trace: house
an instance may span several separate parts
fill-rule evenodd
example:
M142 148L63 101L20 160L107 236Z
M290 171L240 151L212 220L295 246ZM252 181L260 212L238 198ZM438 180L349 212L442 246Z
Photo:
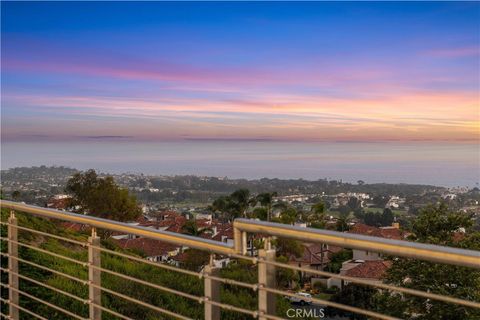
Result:
M195 216L196 219L198 220L202 219L204 220L208 220L212 221L213 217L213 215L214 214L206 212L208 213L197 213Z
M66 195L55 195L48 200L46 206L48 208L65 211L71 207L72 198L70 196Z
M371 226L366 225L361 223L356 223L347 233L359 234L363 235L379 237L387 239L391 239L400 240L404 239L408 235L399 229L399 223L393 223L391 227L383 227L379 228ZM353 260L377 260L381 259L380 253L374 252L374 248L372 248L372 251L367 250L363 250L353 249Z
M137 238L133 239L121 239L116 241L119 246L124 249L132 249L141 251L145 254L148 260L156 262L167 262L169 258L176 255L180 252L181 248L180 246L161 241L148 238Z
M234 244L233 228L232 224L228 223L229 224L219 225L217 227L217 232L212 238L212 240L219 241L232 245Z
M391 261L379 260L361 261L355 260L350 262L344 263L340 271L340 275L343 275L373 282L377 283L381 283L384 276L387 270L391 267L392 263ZM350 283L347 281L343 281L343 286Z
M323 243L303 243L304 248L303 255L300 257L290 256L288 264L300 267L304 267L308 269L319 270L323 270L326 265L330 262L330 258L332 254L342 250L342 248L335 246L330 245ZM302 273L302 276L313 276L310 274L307 271Z
M361 279L376 283L381 283L384 276L387 270L392 266L392 262L383 260L371 260L367 261L359 260L350 260L343 263L340 271L340 275L345 276ZM328 288L335 287L342 288L351 282L332 277L328 279L326 283Z
M188 251L182 251L184 252L179 252L178 254L171 257L170 257L168 262L173 265L177 267L182 267L182 265L186 263L188 258ZM230 262L230 258L226 256L222 256L216 255L214 259L213 260L213 267L216 268L223 268L227 266Z

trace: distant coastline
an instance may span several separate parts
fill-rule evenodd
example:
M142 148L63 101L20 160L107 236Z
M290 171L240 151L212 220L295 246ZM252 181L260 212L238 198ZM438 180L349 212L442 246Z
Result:
M91 168L110 173L137 172L152 175L192 175L254 179L267 178L316 180L320 179L339 180L350 182L361 180L372 183L403 183L433 185L450 187L463 186L473 187L478 186L480 175L478 164L480 160L479 145L474 143L460 143L384 142L355 143L317 142L240 141L205 141L197 140L176 142L140 142L114 138L112 139L92 139L87 142L11 142L2 144L2 169L25 166L53 165L73 167L82 170Z

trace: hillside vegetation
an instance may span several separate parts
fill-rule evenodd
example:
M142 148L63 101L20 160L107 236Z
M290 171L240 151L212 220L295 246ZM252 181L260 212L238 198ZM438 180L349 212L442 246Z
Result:
M103 252L101 256L102 267L117 272L152 283L157 284L198 296L203 296L203 281L197 277L178 273ZM203 318L203 306L196 301L120 278L103 272L102 277L102 286L111 290L194 319ZM87 249L74 244L25 231L19 230L19 241L46 250L80 261L87 262ZM19 266L20 274L77 296L88 300L88 286L69 279L20 262ZM19 246L19 254L21 258L84 280L88 279L88 269L79 264L52 256L32 249ZM20 278L20 289L34 296L50 302L83 317L88 317L88 306L73 298ZM102 292L102 306L134 319L171 319L171 317L116 297L110 293ZM19 224L21 226L77 240L86 241L89 234L67 230L56 222L20 213L17 215ZM222 284L221 302L253 310L257 304L257 294L249 289ZM221 276L252 283L257 281L256 267L246 262L234 262L222 271ZM73 318L29 298L21 295L21 305L49 319L60 320ZM140 257L141 253L118 248L113 242L106 240L101 244L108 249ZM249 319L246 315L222 310L222 319ZM1 221L8 221L8 210L2 210ZM103 319L117 319L119 318L103 311ZM2 283L8 283L8 274L2 271ZM6 252L7 248L6 240L1 242L2 252ZM279 310L284 310L287 304L280 299ZM8 299L8 291L2 287L2 297ZM2 269L7 267L7 259L1 258ZM7 236L6 227L2 226L2 235ZM30 316L22 312L24 320ZM6 310L6 306L2 304L2 310Z

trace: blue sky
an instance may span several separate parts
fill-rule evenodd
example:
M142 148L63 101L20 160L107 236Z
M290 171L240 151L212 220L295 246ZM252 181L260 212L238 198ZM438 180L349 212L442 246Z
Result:
M2 134L4 140L75 139L90 136L127 136L147 140L170 140L190 138L271 139L288 140L478 140L479 120L479 81L480 4L476 2L284 2L280 3L104 2L2 2Z

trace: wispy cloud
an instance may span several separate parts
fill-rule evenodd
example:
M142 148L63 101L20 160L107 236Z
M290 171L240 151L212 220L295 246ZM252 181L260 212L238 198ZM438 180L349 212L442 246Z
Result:
M473 57L480 58L480 43L478 46L466 47L452 48L438 49L434 49L423 52L423 56L424 55L432 57L450 58Z

